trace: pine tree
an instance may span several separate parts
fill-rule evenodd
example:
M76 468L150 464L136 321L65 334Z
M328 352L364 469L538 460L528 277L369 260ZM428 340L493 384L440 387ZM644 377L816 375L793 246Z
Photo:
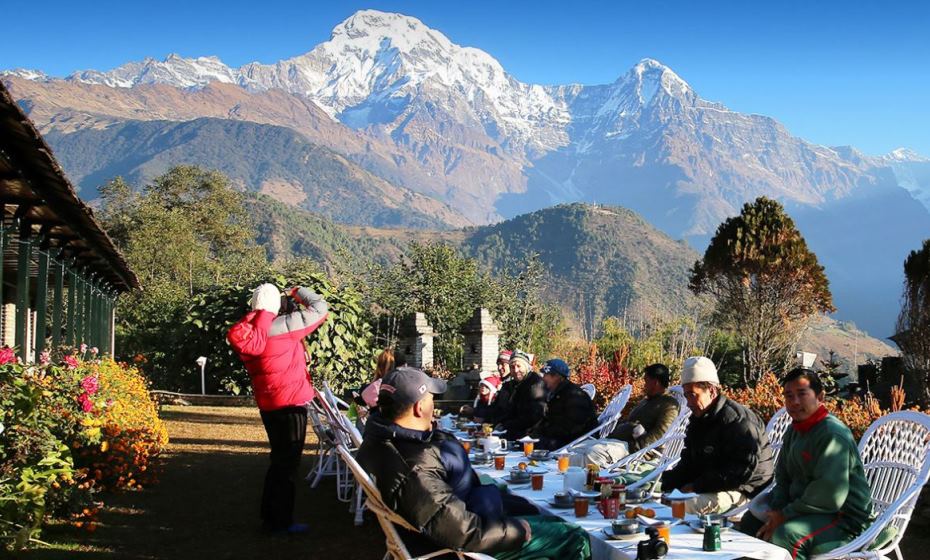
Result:
M916 374L922 385L922 400L928 400L928 390L930 371L930 239L923 241L922 248L911 252L904 262L905 281L902 310L899 315L895 340L901 349L906 367Z
M833 311L832 297L824 270L779 202L761 196L753 202L745 204L740 215L728 219L719 226L702 260L697 261L691 270L689 287L695 294L709 294L715 301L714 319L719 327L731 329L737 336L745 354L744 382L752 384L766 372L785 365L810 318L819 313Z

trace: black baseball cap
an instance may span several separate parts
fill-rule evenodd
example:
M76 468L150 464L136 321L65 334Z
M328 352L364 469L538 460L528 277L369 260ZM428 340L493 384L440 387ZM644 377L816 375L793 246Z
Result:
M441 394L448 390L446 381L431 377L422 371L412 367L405 366L390 371L382 380L379 395L386 395L396 403L400 405L411 405L421 400L426 393Z

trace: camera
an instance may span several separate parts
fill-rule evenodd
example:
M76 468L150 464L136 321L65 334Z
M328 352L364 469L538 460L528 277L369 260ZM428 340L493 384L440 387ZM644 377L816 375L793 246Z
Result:
M286 315L295 311L298 310L298 302L292 297L285 292L281 297L281 304L279 314Z
M668 554L668 546L666 542L659 537L658 530L653 527L648 527L644 530L649 538L638 543L636 560L649 560L662 558Z

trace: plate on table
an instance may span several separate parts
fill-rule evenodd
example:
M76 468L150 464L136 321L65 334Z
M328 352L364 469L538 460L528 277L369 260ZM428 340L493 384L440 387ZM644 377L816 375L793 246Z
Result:
M549 498L545 500L546 504L555 509L574 509L574 500L566 504L558 503L557 504L553 498Z
M696 520L686 521L687 526L697 533L705 533L705 527L701 520ZM732 522L725 519L721 521L721 534L726 533L732 526Z
M644 539L646 536L644 531L639 531L635 533L629 534L624 534L614 533L611 526L607 526L602 529L603 532L608 539L613 540L633 540Z

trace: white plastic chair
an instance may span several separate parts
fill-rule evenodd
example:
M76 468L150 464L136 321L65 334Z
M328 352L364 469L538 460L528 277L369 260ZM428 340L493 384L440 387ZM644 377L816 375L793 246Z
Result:
M569 450L573 448L597 433L600 438L605 438L614 430L631 395L632 386L626 385L613 397L598 418L598 426L566 445L556 451L556 453Z
M335 476L338 457L334 452L334 436L325 419L325 414L316 400L308 402L308 418L317 439L317 456L313 467L307 475L305 480L310 482L311 488L316 488L324 476Z
M320 405L326 416L333 435L333 446L342 446L353 451L357 450L362 442L362 436L352 422L337 409L333 407L334 398L331 391L326 386L319 399ZM364 506L360 489L357 482L353 482L343 463L337 457L335 469L336 473L337 499L350 504L350 511L355 513L354 521L356 526L362 525Z
M383 560L424 560L451 553L455 554L460 560L468 559L477 560L493 560L492 556L449 549L444 549L413 558L403 542L396 528L398 526L413 532L419 532L415 527L386 505L373 481L346 447L339 445L335 448L339 455L348 466L355 479L359 483L367 498L366 505L376 516L385 536L387 552Z
M766 426L766 431L773 457L773 465L776 465L784 442L784 436L791 424L792 420L788 414L786 408L782 407L772 416ZM730 510L723 514L726 518L734 518L741 517L750 506L750 501L744 504ZM771 492L775 485L774 478L771 483L757 495L754 499Z
M826 553L813 556L812 560L826 560L850 558L885 559L893 551L899 560L904 558L898 545L903 537L922 489L930 477L930 416L919 412L905 411L883 416L874 422L865 433L859 443L859 451L870 487L873 507L878 516L871 526L850 543ZM873 545L884 528L890 526L897 530L892 540L876 550L867 550Z
M596 393L596 389L595 385L591 383L587 383L580 386L580 387L589 397L593 401L595 397Z
M642 472L652 468L641 479L627 486L628 489L636 489L646 486L653 487L664 472L672 468L679 462L684 445L685 436L691 413L688 407L681 386L673 386L669 390L679 403L679 413L663 437L649 445L621 459L607 468L611 471L624 470L628 472Z

